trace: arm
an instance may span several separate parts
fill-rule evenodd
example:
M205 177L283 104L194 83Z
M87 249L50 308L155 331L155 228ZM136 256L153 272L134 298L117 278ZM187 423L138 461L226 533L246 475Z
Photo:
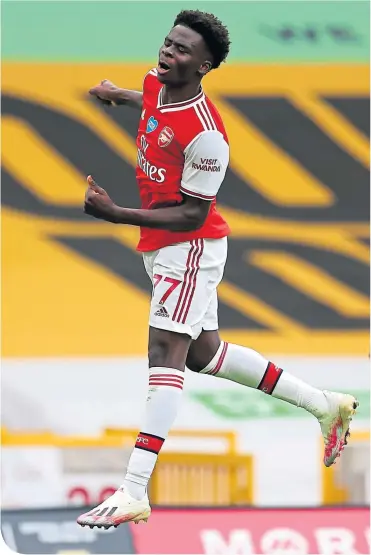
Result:
M143 94L139 91L124 89L118 87L108 80L103 80L100 85L98 85L89 90L89 94L95 97L106 105L126 105L142 110L142 100Z
M224 178L229 159L229 148L222 135L216 131L208 131L200 134L184 151L185 160L180 189L183 195L183 202L175 206L150 210L146 209L130 209L116 206L106 192L95 183L91 176L87 177L89 186L86 194L84 210L87 214L115 223L175 231L190 231L198 229L204 224L209 211L211 202L215 197Z
M123 223L152 228L166 229L173 231L190 231L198 229L204 224L210 208L211 202L215 197L224 178L229 160L229 148L222 135L219 131L202 132L184 150L185 160L180 189L183 195L184 200L182 204L174 207L149 210L135 210L117 207L117 223Z
M159 229L166 229L172 231L189 231L197 229L202 226L207 216L210 206L210 202L190 196L185 196L184 201L180 204L175 206L150 210L144 209L131 209L118 206L113 202L105 190L98 186L91 176L87 176L88 188L86 192L84 209L85 213L99 219L102 219L117 224L124 224Z
M119 207L115 207L115 213L116 223L159 229L164 229L172 231L184 232L199 229L204 223L208 214L211 202L189 196L184 196L184 200L182 204L171 207L161 208L151 210L141 209L131 209Z

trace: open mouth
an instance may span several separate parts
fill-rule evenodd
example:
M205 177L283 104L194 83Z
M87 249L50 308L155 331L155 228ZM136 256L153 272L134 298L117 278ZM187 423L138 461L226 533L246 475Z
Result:
M157 70L160 75L166 74L170 69L170 67L166 62L160 61L159 61Z

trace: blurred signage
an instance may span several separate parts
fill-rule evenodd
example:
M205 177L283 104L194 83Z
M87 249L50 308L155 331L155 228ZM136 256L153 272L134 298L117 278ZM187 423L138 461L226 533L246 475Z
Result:
M370 514L368 508L352 508L324 509L279 509L271 510L265 509L185 510L154 510L146 528L132 527L137 553L170 554L245 555L261 554L268 555L303 555L315 553L321 555L349 555L358 553L363 554L369 553L369 522Z
M298 411L297 407L274 398L266 396L257 396L253 389L243 389L241 388L232 390L227 388L216 390L211 387L207 389L200 388L189 392L189 395L196 403L201 405L219 417L233 421L265 419L284 419L288 418L297 420L303 418L309 418L310 414L305 411ZM358 390L351 388L343 393L351 392L360 402L359 410L357 408L357 419L369 420L370 416L370 390ZM339 390L334 381L334 387L338 392ZM312 377L308 375L308 380L311 381Z
M269 509L171 509L153 508L151 518L146 526L123 525L118 528L105 531L79 527L74 520L85 508L16 511L2 511L1 531L4 541L14 552L26 553L125 553L233 555L306 555L312 553L327 555L369 554L369 508Z
M73 5L68 2L48 2L47 9L39 2L27 2L19 9L16 2L4 2L2 16L3 24L2 49L3 59L22 61L57 61L72 62L120 61L137 62L155 59L162 40L171 27L176 15L180 9L204 9L215 14L228 26L233 44L228 62L244 61L259 62L306 61L367 62L369 58L369 30L370 10L368 2L335 0L319 2L297 0L288 6L285 2L219 2L210 0L201 4L194 2L184 4L147 1L138 3L113 2L108 12L105 1L83 2ZM93 28L103 39L95 45L90 39ZM141 35L141 41L136 41L139 30ZM47 31L52 27L53 35ZM136 48L129 48L134 43ZM58 20L58 26L53 25Z
M349 45L358 44L362 41L362 37L357 28L345 24L341 25L332 24L324 25L304 24L301 25L291 24L277 26L273 25L261 26L260 31L263 35L274 41L281 43L298 46L304 42L316 45L320 45L325 41L329 40L335 45Z
M18 553L30 554L83 553L121 553L130 554L135 553L130 530L127 525L122 525L117 529L101 530L78 526L75 519L83 512L84 508L77 509L76 508L63 509L2 511L1 516L1 530L3 539L9 548Z

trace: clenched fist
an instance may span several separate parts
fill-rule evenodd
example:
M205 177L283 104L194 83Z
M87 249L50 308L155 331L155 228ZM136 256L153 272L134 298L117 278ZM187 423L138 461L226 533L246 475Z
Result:
M95 97L104 104L107 105L114 106L120 104L122 101L122 89L121 89L108 80L104 80L99 84L89 90L89 94Z
M87 215L113 223L117 223L117 216L116 212L118 208L103 188L99 187L91 176L87 177L88 187L85 194L84 211Z

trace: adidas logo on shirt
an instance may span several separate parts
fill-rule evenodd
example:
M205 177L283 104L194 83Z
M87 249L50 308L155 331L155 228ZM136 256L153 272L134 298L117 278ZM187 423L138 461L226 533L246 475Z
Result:
M155 316L165 317L168 318L169 316L169 315L165 307L161 307L160 309L155 312Z

